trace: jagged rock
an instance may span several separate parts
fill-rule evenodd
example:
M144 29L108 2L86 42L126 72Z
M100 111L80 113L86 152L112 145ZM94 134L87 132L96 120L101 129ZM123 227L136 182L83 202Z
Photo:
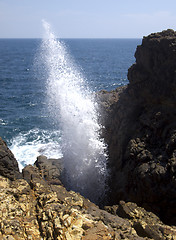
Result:
M135 54L136 62L128 71L129 85L110 92L101 91L98 95L99 102L102 110L104 119L102 120L105 126L103 134L108 145L109 159L108 165L110 169L110 195L109 199L111 204L117 204L121 200L130 201L135 202L158 214L166 223L176 224L176 125L176 33L172 30L168 30L160 33L153 34L143 38L142 44L138 46Z
M60 177L61 179L61 174L63 170L63 164L61 159L49 159L45 156L41 156L37 157L37 160L34 165L39 169L42 174L43 178L49 182L49 183L57 185L57 184L61 184Z
M16 180L12 182L8 179L4 177L0 176L0 202L1 200L0 209L0 239L17 239L21 240L28 239L34 239L38 240L41 239L38 222L35 209L36 203L36 199L32 190L29 185L26 181L22 179Z
M136 231L139 236L143 237L147 237L151 239L161 240L164 239L176 239L176 227L167 226L163 224L163 223L156 215L151 212L147 212L146 210L142 208L137 206L137 204L129 202L127 203L123 202L125 201L120 201L119 205L113 206L106 206L105 208L110 212L112 212L112 209L116 209L115 213L113 210L113 214L121 217L127 219L129 219L133 227Z
M79 194L73 191L68 191L56 181L51 181L50 176L53 177L53 170L51 175L48 173L53 168L52 161L48 163L47 158L43 156L38 158L35 166L29 165L23 169L23 175L24 179L11 180L0 175L0 239L35 239L52 240L56 239L67 240L87 240L112 239L117 240L124 239L139 240L152 238L155 239L175 239L175 228L170 227L163 224L158 217L151 213L146 212L145 210L132 203L127 203L121 202L119 206L106 207L113 210L114 215L106 211L101 209L93 203ZM58 167L55 177L59 178L60 164L53 165ZM49 164L49 169L46 168Z
M21 177L21 175L19 171L18 164L13 154L7 146L5 142L0 137L0 175L3 176L4 176L12 180Z
M0 239L35 239L52 240L57 239L76 240L110 239L145 239L140 237L139 237L129 221L116 216L114 216L105 211L100 209L94 204L77 193L70 191L69 192L61 185L50 185L45 181L40 173L40 170L32 166L27 166L24 170L23 174L26 176L27 181L23 179L12 181L4 177L0 177L0 198L1 202L0 209Z
M22 174L24 179L29 183L31 183L32 180L36 178L40 178L40 173L37 167L30 165L28 165L22 169Z

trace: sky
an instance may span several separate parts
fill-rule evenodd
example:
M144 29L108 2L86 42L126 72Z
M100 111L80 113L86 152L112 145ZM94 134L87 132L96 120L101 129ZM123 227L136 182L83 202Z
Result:
M41 38L43 35L42 19L43 19L50 23L57 37L64 38L141 38L150 34L150 33L157 32L170 28L176 30L176 0L149 0L145 1L137 0L0 0L0 38Z

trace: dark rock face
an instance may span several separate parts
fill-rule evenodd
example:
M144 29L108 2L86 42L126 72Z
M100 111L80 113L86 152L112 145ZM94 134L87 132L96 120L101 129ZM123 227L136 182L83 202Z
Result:
M174 107L174 105L176 98L175 94L176 88L176 52L176 33L172 30L168 30L160 33L151 34L143 39L141 46L138 46L135 55L136 59L136 63L129 69L128 74L128 78L130 82L129 90L131 90L131 94L133 98L139 101L143 101L145 105L148 104L165 104L168 106Z
M102 107L105 111L105 118L104 122L105 126L104 136L108 144L109 158L109 167L111 171L110 187L111 191L110 196L111 204L115 204L122 200L135 202L158 214L167 223L176 224L176 124L176 33L172 30L168 30L160 33L153 34L143 38L142 45L138 46L135 54L136 63L128 70L129 86L117 89L109 93L104 91L99 93L99 98Z
M151 239L161 240L165 238L168 233L174 238L176 235L176 227L172 227L163 225L163 224L158 217L151 212L147 212L146 210L142 208L137 206L137 204L131 202L125 203L126 202L120 200L119 205L111 206L106 206L105 209L109 212L120 217L127 219L130 221L133 227L136 231L140 237L145 237Z
M13 154L8 148L5 142L0 137L0 175L8 178L12 180L16 179L21 177L21 175L19 171L18 164Z
M50 184L60 185L61 183L60 178L61 180L61 174L63 170L63 164L61 159L47 159L47 157L43 156L39 156L37 159L37 160L34 165L35 166L39 169L42 173L43 178Z

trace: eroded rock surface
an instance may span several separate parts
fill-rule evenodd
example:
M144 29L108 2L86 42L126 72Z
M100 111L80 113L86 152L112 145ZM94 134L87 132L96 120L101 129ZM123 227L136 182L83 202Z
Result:
M109 167L111 171L110 184L111 191L110 200L111 204L116 204L121 200L136 202L140 205L156 213L166 222L172 224L176 224L176 33L172 30L168 30L160 33L156 33L143 38L142 44L138 46L135 54L136 62L128 71L129 85L110 92L102 91L99 94L99 100L104 113L105 119L103 119L105 126L104 136L108 144L109 158Z
M122 202L117 206L107 207L106 211L101 209L93 203L79 194L72 191L67 191L61 183L59 178L62 170L62 160L47 159L45 156L39 156L34 166L30 165L26 166L23 170L21 179L15 179L11 180L6 177L0 175L0 239L22 240L27 239L35 240L39 239L48 240L96 240L105 239L109 240L132 239L138 240L147 239L175 239L176 228L164 225L154 214L147 212L133 203L128 203Z
M68 192L62 185L54 184L50 184L50 181L44 180L41 170L34 166L29 165L24 168L23 174L26 179L20 179L12 181L0 175L0 197L1 201L0 210L0 239L49 239L66 239L71 240L82 239L86 240L101 239L144 239L139 237L129 221L113 215L105 211L100 209L94 204L77 193L70 191Z

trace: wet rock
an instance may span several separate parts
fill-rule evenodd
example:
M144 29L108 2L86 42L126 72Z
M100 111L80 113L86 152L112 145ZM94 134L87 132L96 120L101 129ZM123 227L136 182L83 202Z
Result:
M0 175L3 176L4 176L12 180L15 179L22 177L19 171L18 164L13 154L7 146L5 142L0 137Z

